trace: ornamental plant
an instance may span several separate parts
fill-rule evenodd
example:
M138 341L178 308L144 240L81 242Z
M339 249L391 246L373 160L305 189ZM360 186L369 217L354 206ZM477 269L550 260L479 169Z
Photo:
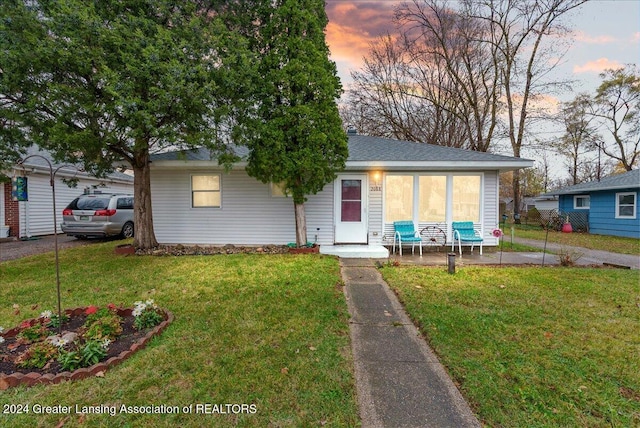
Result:
M122 333L122 318L118 315L117 315L115 306L110 306L106 308L98 309L94 306L89 306L85 312L87 316L84 326L86 330L84 337L89 340L101 340L105 339L114 340Z
M40 324L36 324L36 325L25 328L18 334L18 338L22 339L26 343L31 343L36 342L48 336L49 332L46 327Z
M53 358L58 354L58 349L51 343L45 341L33 344L27 351L20 355L16 361L16 363L19 367L26 368L34 367L37 368L42 368Z
M134 309L132 314L135 318L134 323L134 327L139 330L153 327L161 323L163 319L163 317L158 310L157 306L151 298L145 302L138 301L134 303Z

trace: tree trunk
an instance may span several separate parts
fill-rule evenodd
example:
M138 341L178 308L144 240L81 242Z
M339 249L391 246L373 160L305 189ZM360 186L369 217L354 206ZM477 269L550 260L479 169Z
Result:
M520 189L520 170L514 170L513 173L512 183L513 193L513 199L514 221L515 224L521 224L520 215L521 196Z
M153 221L151 201L150 168L149 153L145 149L142 153L137 153L133 167L134 175L134 219L135 229L134 244L136 248L145 249L151 249L158 246L153 227Z
M294 203L295 218L296 228L296 243L297 247L305 246L307 242L307 236L306 219L304 203Z

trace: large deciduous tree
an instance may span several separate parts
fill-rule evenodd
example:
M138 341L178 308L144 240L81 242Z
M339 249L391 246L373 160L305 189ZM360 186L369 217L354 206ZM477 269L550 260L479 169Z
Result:
M580 94L573 100L563 105L560 112L560 119L563 124L565 132L559 140L555 141L552 145L558 152L568 160L567 164L571 178L570 185L574 185L591 179L590 163L594 160L589 157L599 145L601 140L593 123L593 117L589 114L591 107L591 98L586 94ZM597 178L600 178L600 170L596 171Z
M336 172L343 169L348 154L346 134L342 128L336 102L342 91L334 63L330 61L324 31L327 21L323 0L267 0L256 2L257 17L252 20L255 26L252 42L255 55L255 84L246 105L250 108L240 121L249 150L247 170L248 174L262 181L280 184L293 199L296 225L296 242L299 247L307 243L304 203L308 195L317 193L327 184L335 179Z
M611 147L604 143L599 146L605 155L615 160L627 171L632 170L640 158L640 73L635 65L629 65L625 68L614 70L607 70L600 75L603 80L594 97L595 107L593 114L613 140Z
M112 169L115 162L127 162L134 172L135 216L135 244L142 249L157 246L152 221L150 179L150 153L167 148L205 146L220 148L216 125L221 121L221 110L216 109L219 82L225 75L221 58L235 46L219 22L216 14L207 12L203 2L139 0L101 1L66 0L7 0L2 2L0 17L0 50L2 54L0 94L4 118L3 132L18 132L26 139L52 151L58 160L83 163L87 170L100 174Z
M557 89L562 82L548 80L546 77L559 61L562 56L557 50L560 40L570 32L562 23L562 18L587 0L464 0L465 10L470 16L482 22L491 29L487 33L491 37L483 41L494 46L494 62L500 73L500 83L503 88L506 108L508 138L515 157L520 157L523 148L529 136L526 131L532 120L536 118L535 110L533 105L536 99ZM520 180L520 171L516 170L513 175L514 214L518 220L521 203ZM545 42L549 37L553 39L551 44Z

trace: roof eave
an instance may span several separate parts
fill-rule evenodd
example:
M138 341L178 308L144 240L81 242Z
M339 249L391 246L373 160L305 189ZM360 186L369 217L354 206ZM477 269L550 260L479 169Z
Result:
M564 191L548 192L547 195L572 195L583 194L593 192L606 191L615 190L636 189L640 188L640 186L635 186L626 184L628 185L609 186L600 188L587 188L570 190Z
M519 169L532 167L534 162L529 160L514 160L505 161L405 161L347 161L345 170L373 170L396 171L449 171L453 170L476 171L489 170L510 171Z

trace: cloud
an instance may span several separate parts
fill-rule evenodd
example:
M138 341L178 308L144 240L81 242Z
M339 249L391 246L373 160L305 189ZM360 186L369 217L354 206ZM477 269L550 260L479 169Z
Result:
M631 43L640 43L640 32L636 32L632 35L631 39Z
M613 43L619 40L610 35L604 35L592 36L583 31L577 31L573 33L573 39L578 42L589 44L596 44L601 45Z
M594 61L590 61L582 65L575 65L573 68L573 73L579 74L580 73L600 73L608 69L619 69L624 67L624 65L615 60L610 60L607 58L600 58Z
M326 10L329 20L326 30L326 40L331 52L332 60L337 61L347 61L359 66L362 62L362 58L367 54L371 43L381 36L394 32L395 28L392 21L394 8L399 2L392 1L378 2L340 2L328 0L326 4Z

